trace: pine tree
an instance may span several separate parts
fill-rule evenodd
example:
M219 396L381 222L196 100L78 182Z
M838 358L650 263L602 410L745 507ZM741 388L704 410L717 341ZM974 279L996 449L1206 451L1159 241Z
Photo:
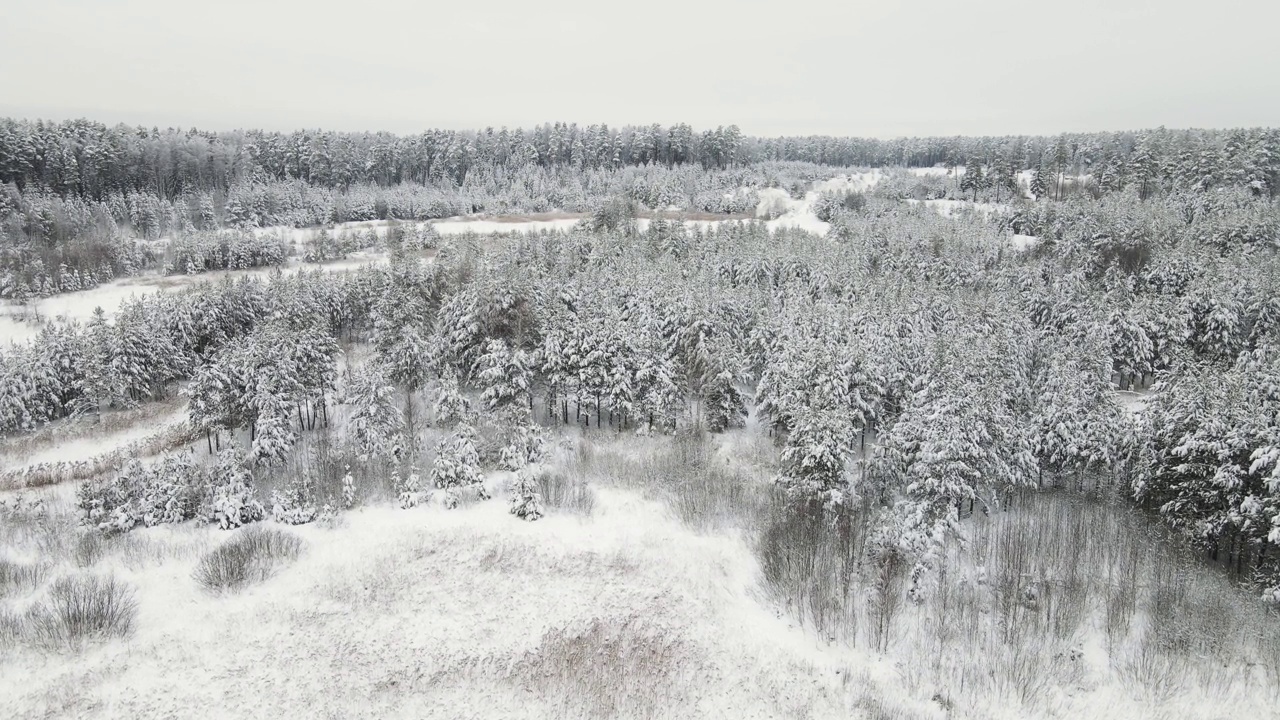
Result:
M543 502L539 483L535 474L527 469L522 469L517 473L512 492L510 512L523 520L532 521L539 519L544 515Z
M384 369L376 363L370 363L357 372L353 379L347 400L352 404L349 425L361 453L361 459L375 459L388 460L400 457L403 452L400 435L403 420L399 409L394 403L394 391L388 380Z
M1067 163L1069 159L1069 152L1065 134L1058 137L1054 147L1054 155L1053 157L1056 181L1055 186L1055 200L1062 200L1065 183L1065 173L1067 169Z
M977 202L977 192L985 187L985 178L981 164L977 157L971 157L966 166L964 177L962 178L960 187L962 191L973 190L973 202Z
M718 433L731 428L743 427L748 414L745 399L735 384L733 374L727 370L720 370L704 383L702 388L704 412L708 431Z
M802 413L796 417L780 456L782 471L776 481L792 495L815 498L832 505L840 505L846 498L848 491L845 475L845 460L849 452L847 420L834 411L820 410Z
M522 349L511 349L505 341L496 339L489 342L485 354L481 356L478 362L480 368L477 378L482 389L482 400L491 410L514 403L532 408L533 369L537 361Z
M464 424L456 427L451 435L441 441L436 450L436 454L431 473L431 482L437 487L446 491L446 505L451 508L456 507L459 501L457 490L464 489L475 491L480 499L488 499L489 496L483 484L479 458L475 445L476 434L474 428Z

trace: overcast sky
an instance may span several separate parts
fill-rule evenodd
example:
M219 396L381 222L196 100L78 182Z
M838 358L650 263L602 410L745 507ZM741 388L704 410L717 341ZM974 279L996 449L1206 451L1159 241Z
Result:
M283 2L276 0L17 0L7 3L0 20L0 115L223 129L240 127L415 131L433 127L531 126L546 121L622 124L687 122L700 129L736 122L748 135L831 134L875 136L1032 133L1143 128L1280 125L1280 3L1276 0L953 0L805 2L670 0L544 0Z

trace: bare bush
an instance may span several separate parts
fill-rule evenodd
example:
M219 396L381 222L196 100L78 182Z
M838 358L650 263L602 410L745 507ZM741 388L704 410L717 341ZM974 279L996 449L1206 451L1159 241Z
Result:
M249 526L220 546L202 557L194 573L195 580L207 590L214 593L238 590L252 583L260 582L270 577L284 565L298 557L302 550L302 541L295 536L275 529L267 529L257 526Z
M71 551L74 560L79 567L89 567L97 563L105 553L107 541L102 534L95 531L82 531L77 533Z
M544 507L589 516L595 508L595 494L583 479L565 473L543 468L534 477Z
M21 623L34 644L53 650L76 649L88 642L128 636L133 630L137 612L137 604L133 589L113 576L74 575L60 578L53 583L46 598L31 609Z
M799 621L810 625L824 636L856 644L861 615L870 611L861 600L870 582L859 573L869 530L868 516L862 508L845 507L829 510L819 502L791 503L781 491L770 496L769 512L761 520L762 531L757 547L765 579L774 595L794 613ZM879 618L886 626L899 599L896 594L891 602L887 598L875 606L884 611ZM889 574L886 580L901 577L900 566L887 559L876 566ZM900 592L901 582L891 584Z
M47 569L45 565L37 563L24 563L5 558L0 558L0 598L13 594L34 590L42 582Z

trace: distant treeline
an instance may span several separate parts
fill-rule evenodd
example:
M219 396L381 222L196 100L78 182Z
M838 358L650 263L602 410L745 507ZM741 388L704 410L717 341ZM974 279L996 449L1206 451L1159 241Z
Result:
M546 124L531 129L466 131L432 130L412 135L304 130L287 133L241 130L228 132L112 126L85 120L54 122L0 119L0 184L45 188L61 196L78 195L100 200L117 193L146 192L170 199L186 194L229 190L238 180L299 180L314 186L344 189L354 184L464 183L473 170L519 167L606 169L637 165L694 165L718 169L764 161L797 161L836 166L957 166L972 162L1026 169L1045 168L1056 173L1083 173L1150 186L1174 184L1190 186L1246 185L1273 197L1280 182L1280 129L1157 130L1032 136L947 137L880 139L824 136L763 138L744 136L736 125L697 132L688 124L627 126Z

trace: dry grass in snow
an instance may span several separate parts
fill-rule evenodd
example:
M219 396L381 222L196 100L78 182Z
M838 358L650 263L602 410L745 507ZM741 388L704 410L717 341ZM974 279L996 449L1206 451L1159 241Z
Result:
M588 515L558 511L533 524L512 518L501 499L456 510L367 508L348 513L340 528L296 527L309 551L274 576L233 595L208 595L192 577L202 547L226 536L208 528L146 529L129 535L186 548L173 555L143 553L143 562L126 563L114 539L97 556L95 571L110 571L137 589L138 612L133 636L90 646L74 659L19 645L0 661L0 695L21 716L92 717L202 715L210 708L234 708L248 716L390 717L857 717L859 709L887 703L890 717L934 717L929 705L898 698L891 673L855 652L824 648L758 601L759 573L750 549L739 538L696 534L676 520L667 508L631 492L601 488Z
M402 511L385 502L347 512L337 524L282 529L270 523L229 533L191 524L144 529L107 539L74 527L70 485L46 490L0 522L0 697L21 717L163 717L206 714L214 706L249 716L504 718L1028 718L1175 718L1267 717L1280 701L1280 634L1267 611L1159 537L1143 519L1067 493L1026 497L1010 511L965 520L966 543L953 545L937 567L935 587L919 605L906 598L905 565L865 562L872 510L858 507L838 517L786 506L768 484L775 450L768 439L751 431L706 437L646 438L591 432L574 435L538 475L549 515L534 523L510 516L498 476L495 499L447 511L434 504ZM89 622L77 642L49 643L33 630L33 608L47 608L65 578L114 578L122 608L137 603L118 633Z

